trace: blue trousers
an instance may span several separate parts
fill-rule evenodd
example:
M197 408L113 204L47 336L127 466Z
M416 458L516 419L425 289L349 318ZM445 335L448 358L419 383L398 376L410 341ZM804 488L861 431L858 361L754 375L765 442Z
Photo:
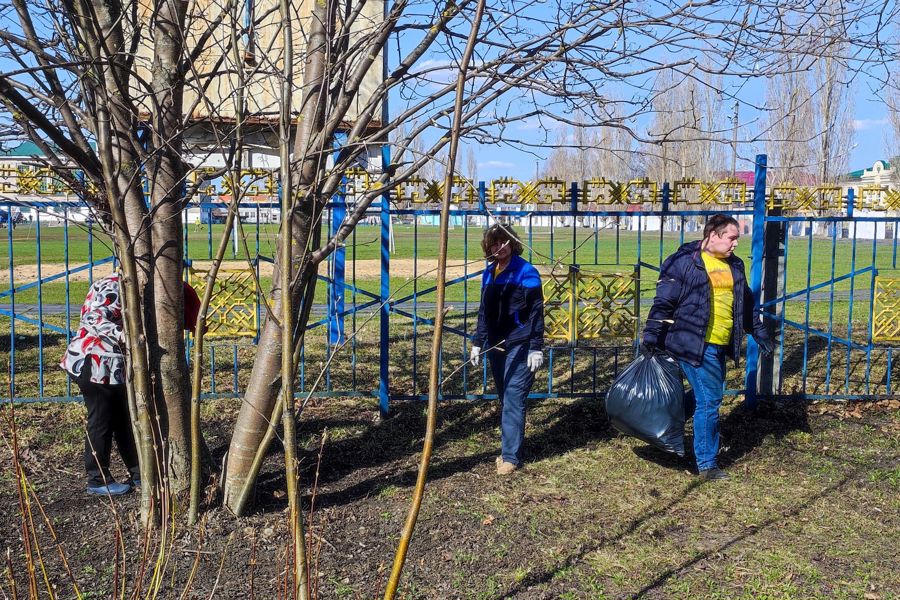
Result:
M725 370L725 347L707 344L704 351L703 360L700 366L696 367L684 361L679 362L692 391L685 397L685 408L687 418L693 413L694 425L693 445L698 470L704 470L717 467L717 455L720 447L719 434L719 410L723 399Z
M519 344L505 351L493 350L489 351L489 362L497 391L501 404L501 454L503 461L518 465L521 461L526 415L526 400L534 381L534 375L527 366L528 344Z

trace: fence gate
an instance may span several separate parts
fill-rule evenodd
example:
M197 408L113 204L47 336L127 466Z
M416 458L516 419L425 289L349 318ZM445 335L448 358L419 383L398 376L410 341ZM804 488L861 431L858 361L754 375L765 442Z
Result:
M900 343L900 271L898 267L898 229L900 225L900 193L882 186L844 189L836 186L804 187L777 185L768 188L763 241L765 252L762 307L778 339L775 356L761 360L758 382L760 393L773 396L841 400L898 398L897 378L900 373L894 356Z
M538 268L544 284L547 367L539 372L531 397L594 397L606 391L621 368L633 359L642 323L654 296L659 268L663 260L685 242L700 237L704 221L712 214L726 211L739 219L748 238L762 235L762 219L757 207L764 207L765 190L736 180L708 183L689 179L660 185L644 179L622 183L596 179L571 184L556 180L525 182L507 179L476 183L457 178L452 193L447 285L447 312L441 356L444 398L496 398L486 364L474 367L467 363L480 297L480 283L485 264L480 244L485 227L500 220L514 227L525 247L523 256ZM394 399L425 399L427 391L427 364L433 327L437 228L443 191L441 183L414 179L399 188L390 205L381 211L383 295L381 352L383 370L379 398L384 411ZM743 391L745 373L735 370L729 373L729 394Z

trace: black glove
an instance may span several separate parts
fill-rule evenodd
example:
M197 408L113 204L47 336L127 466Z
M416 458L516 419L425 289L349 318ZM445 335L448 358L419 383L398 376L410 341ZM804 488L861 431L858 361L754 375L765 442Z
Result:
M754 338L758 345L763 356L767 357L771 356L774 352L774 343L771 339L765 338Z
M647 342L642 342L639 347L640 351L643 355L651 355L661 352L660 348L655 344Z

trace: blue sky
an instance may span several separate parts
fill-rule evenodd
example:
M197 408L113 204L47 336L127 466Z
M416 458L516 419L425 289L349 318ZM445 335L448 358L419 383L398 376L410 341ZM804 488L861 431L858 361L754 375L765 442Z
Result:
M891 134L887 108L884 102L872 95L868 85L855 85L856 95L854 106L854 144L850 151L849 171L871 167L876 160L886 160L890 158L888 141ZM522 180L533 180L536 159L533 155L525 152L519 152L512 148L492 145L474 145L479 179L488 180L503 177L512 177ZM751 156L756 152L762 152L762 148L746 147L739 151L739 156ZM738 169L752 170L752 164L739 158ZM517 132L527 133L529 125L524 124L515 127ZM753 116L742 117L741 122L754 121ZM458 166L464 169L464 162ZM460 159L465 160L464 152Z
M852 83L855 94L854 121L856 134L854 147L850 150L849 171L871 166L876 160L890 158L885 144L890 128L886 105L876 96L877 82L863 74L857 76ZM503 145L475 145L474 147L479 179L488 180L505 176L525 180L533 179L537 159L534 152L519 151L512 147ZM752 104L764 104L764 83L760 80L750 80L744 79L731 85L731 90ZM512 124L510 128L512 134L537 141L544 136L534 119ZM611 83L604 92L613 97L627 97L635 92L635 88L623 85L618 89ZM747 107L742 107L740 122L749 128L753 128L753 122L759 118ZM750 158L763 148L742 147L739 152L740 156ZM460 152L458 168L464 171L467 154L465 146ZM9 60L0 59L0 69L16 68ZM3 24L8 28L15 29L8 15ZM409 38L401 40L401 46L405 47L415 41ZM739 161L738 168L751 168L751 163ZM649 118L642 123L633 124L639 129L646 128ZM453 78L455 73L446 70L442 77ZM549 154L548 150L535 152L545 158ZM394 50L389 56L396 58L397 54Z
M876 71L883 78L888 67L884 65L864 67L862 61L877 56L871 49L851 49L846 54L845 72L854 95L853 116L854 140L847 152L849 156L848 167L849 171L870 167L877 159L890 159L891 135L887 106L876 96L882 84L869 71ZM488 144L474 146L479 179L484 181L505 176L527 181L535 176L536 153L546 159L551 149L522 151L507 145ZM743 100L740 112L741 138L756 136L767 115L753 107L766 104L766 85L763 76L725 79L724 84L725 91ZM672 50L669 46L640 55L635 63L638 67L647 65L658 59L661 65L676 58L699 56L696 49L703 47L704 41L694 44L687 42L676 46L678 54L669 54ZM604 95L614 98L633 98L646 93L647 87L652 85L653 74L627 85L610 80L603 86ZM872 25L871 19L852 20L852 16L866 12L871 6L865 2L851 0L843 6L850 16L849 35L859 35ZM752 159L757 153L765 152L764 142L739 144L737 169L741 170L752 169ZM544 135L533 119L522 123L512 123L510 133L538 143ZM765 63L778 53L761 52L756 59L761 66L744 64L735 66L736 70L758 73L766 69ZM639 131L646 132L651 118L645 114L629 124ZM629 33L629 40L639 48L647 38L643 32ZM810 39L822 38L823 32L813 27L800 30ZM462 149L457 169L465 173L466 150ZM728 3L722 3L726 8L711 8L713 14L732 19L734 14L719 14L714 11L727 10ZM449 80L456 75L454 71L443 75ZM405 47L410 41L401 39L401 46ZM661 1L658 6L665 8L669 4ZM726 100L729 111L733 100ZM543 10L538 2L536 11Z

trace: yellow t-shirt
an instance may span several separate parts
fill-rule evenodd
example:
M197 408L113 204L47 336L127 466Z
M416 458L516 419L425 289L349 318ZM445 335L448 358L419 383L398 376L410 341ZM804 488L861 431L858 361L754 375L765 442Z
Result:
M705 336L705 341L712 344L727 345L730 341L733 322L734 283L730 267L726 261L715 257L702 250L701 255L710 280L711 290L711 308L710 317Z

